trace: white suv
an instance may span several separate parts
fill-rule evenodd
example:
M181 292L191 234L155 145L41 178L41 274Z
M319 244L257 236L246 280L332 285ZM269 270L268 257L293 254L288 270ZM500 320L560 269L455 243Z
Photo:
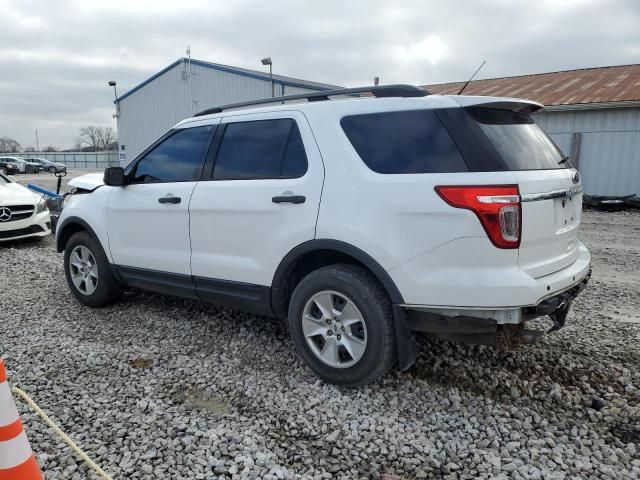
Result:
M582 194L578 173L529 115L543 106L530 101L505 98L430 95L422 89L402 85L331 91L212 108L179 123L124 168L107 168L103 181L95 177L74 179L75 195L69 196L57 230L57 250L64 251L65 271L71 291L84 304L97 307L115 301L124 285L202 300L289 320L290 334L300 356L325 381L359 386L383 374L395 364L404 370L414 362L416 351L411 329L450 339L489 344L516 339L532 344L541 333L523 328L525 321L547 314L554 320L553 330L563 326L571 300L585 287L590 273L590 254L578 239Z

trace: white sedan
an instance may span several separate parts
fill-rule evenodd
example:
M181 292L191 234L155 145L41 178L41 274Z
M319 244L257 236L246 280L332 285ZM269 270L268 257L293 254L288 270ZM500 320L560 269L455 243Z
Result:
M0 173L0 242L32 237L47 237L51 232L51 218L45 200L40 196L15 182L10 178Z

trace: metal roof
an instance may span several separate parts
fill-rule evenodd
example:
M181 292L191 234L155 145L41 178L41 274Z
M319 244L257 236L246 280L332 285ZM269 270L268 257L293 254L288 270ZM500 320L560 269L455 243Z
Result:
M203 67L256 79L268 81L271 80L269 74L264 72L237 67L197 60L192 58L190 63ZM342 87L334 85L327 84L274 74L273 79L274 83L288 86L312 89L321 90L331 90ZM188 61L188 59L182 57L139 84L118 97L117 102L122 100L171 69L180 64Z
M477 80L470 82L463 92L464 95L504 96L531 99L548 106L603 104L616 104L613 102L640 102L640 64L592 68L498 78ZM456 82L423 86L433 94L457 94L465 82Z

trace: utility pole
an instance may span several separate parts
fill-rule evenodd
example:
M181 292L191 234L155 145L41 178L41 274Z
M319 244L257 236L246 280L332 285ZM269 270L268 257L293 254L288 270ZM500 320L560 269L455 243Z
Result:
M112 87L113 87L114 92L114 96L115 102L114 100L115 105L116 113L111 115L114 118L119 118L120 114L119 103L117 93L117 82L113 80L109 81L108 80L108 85Z
M190 106L190 110L192 114L194 113L194 109L193 90L192 80L193 74L192 75L191 56L191 52L190 45L188 45L187 48L186 53L188 57L188 74L189 84Z
M272 61L271 57L266 57L262 59L261 60L262 65L269 65L269 72L271 87L272 98L275 97L274 82L273 82Z

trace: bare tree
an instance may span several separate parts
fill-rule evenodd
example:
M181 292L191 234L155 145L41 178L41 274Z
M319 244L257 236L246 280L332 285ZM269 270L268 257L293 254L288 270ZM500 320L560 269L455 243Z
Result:
M42 148L42 152L57 152L58 150L59 149L54 146L50 145Z
M21 151L21 147L19 143L15 140L11 138L7 137L0 137L0 153L15 153Z
M99 151L101 146L101 127L97 127L92 125L88 125L80 128L79 133L78 143L83 146L86 146L90 148L94 151Z
M105 127L102 132L102 149L106 151L109 150L117 150L117 139L115 131L112 127Z
M80 128L79 133L79 137L76 144L81 149L86 149L94 151L101 151L117 149L117 139L114 129L110 127L101 127L90 125Z

